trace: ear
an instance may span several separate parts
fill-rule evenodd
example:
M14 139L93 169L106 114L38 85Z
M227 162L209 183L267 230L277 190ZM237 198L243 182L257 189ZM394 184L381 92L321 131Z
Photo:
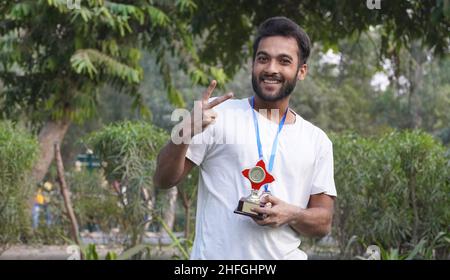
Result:
M302 65L299 70L297 75L297 79L300 80L304 80L307 74L308 69L308 65L306 63Z

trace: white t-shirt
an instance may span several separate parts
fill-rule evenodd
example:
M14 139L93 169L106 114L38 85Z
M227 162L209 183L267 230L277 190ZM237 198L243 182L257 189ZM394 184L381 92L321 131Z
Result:
M214 108L218 115L216 123L194 137L185 156L200 167L196 221L196 234L190 259L307 259L307 255L298 248L301 242L300 236L288 224L278 228L258 225L249 217L233 213L240 198L249 196L251 190L250 183L242 174L243 169L254 167L259 159L251 106L247 99L226 101ZM269 189L273 195L286 202L306 209L311 195L321 193L336 196L333 172L333 162L332 143L323 131L297 115L294 124L285 124L279 136L278 145L272 172L275 179L270 185ZM257 113L262 146L266 167L278 125Z

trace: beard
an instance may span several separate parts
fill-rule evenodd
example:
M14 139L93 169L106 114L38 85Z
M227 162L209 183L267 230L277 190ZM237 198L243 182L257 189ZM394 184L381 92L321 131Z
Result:
M257 78L255 74L252 71L252 86L254 91L258 97L265 101L272 102L280 100L285 98L289 96L295 88L297 81L296 76L297 78L298 70L293 79L289 80L290 79L286 79L281 75L266 75L262 74ZM264 79L274 79L278 80L281 84L281 88L276 93L272 95L264 93L261 87L260 83Z

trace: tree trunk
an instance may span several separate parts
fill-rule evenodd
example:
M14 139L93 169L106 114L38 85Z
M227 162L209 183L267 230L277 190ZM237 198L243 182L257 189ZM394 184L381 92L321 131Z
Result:
M71 223L71 230L73 239L81 250L81 242L79 236L79 228L77 220L73 209L69 190L65 180L64 173L64 168L60 152L59 143L55 143L54 146L55 155L57 167L58 178L60 185L60 190L63 197L64 203L69 219ZM83 252L84 251L80 250L80 255L81 259L84 259Z
M426 62L427 50L422 48L419 42L415 41L414 40L409 51L411 55L412 59L411 59L408 71L410 73L409 78L410 86L409 91L408 102L408 106L410 117L409 124L409 128L415 129L420 128L422 124L421 109L422 105L421 103L420 92L423 87L424 73L424 66Z
M178 191L177 187L173 187L168 190L166 195L168 203L168 206L163 215L163 219L168 228L173 231L174 224L175 220L176 208L176 203ZM161 229L160 232L164 232L164 229Z
M67 120L53 121L50 120L45 123L39 134L38 139L40 146L40 156L37 162L33 168L32 174L36 182L41 182L44 178L55 155L54 146L55 142L61 143L69 127L71 122Z

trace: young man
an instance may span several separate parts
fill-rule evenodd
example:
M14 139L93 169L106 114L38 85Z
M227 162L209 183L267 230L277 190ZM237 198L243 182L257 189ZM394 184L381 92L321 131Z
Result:
M307 259L306 253L298 249L301 242L300 236L324 236L330 232L336 191L334 186L332 144L324 132L305 120L289 108L289 99L297 81L305 78L308 69L306 62L310 52L310 41L306 33L294 22L284 17L275 17L265 21L259 28L253 49L252 81L254 96L239 100L227 100L233 97L231 93L211 100L210 96L216 85L214 80L203 94L202 102L195 103L193 117L183 121L180 127L184 128L179 135L185 140L195 136L189 144L171 140L160 152L154 179L155 185L159 187L171 187L181 181L196 164L200 169L196 223L196 234L191 259ZM260 188L271 193L262 197L261 201L266 207L253 207L252 212L263 214L263 219L256 219L234 213L240 198L250 194L250 181L243 171L253 167L263 158L265 171L273 176L274 181Z

